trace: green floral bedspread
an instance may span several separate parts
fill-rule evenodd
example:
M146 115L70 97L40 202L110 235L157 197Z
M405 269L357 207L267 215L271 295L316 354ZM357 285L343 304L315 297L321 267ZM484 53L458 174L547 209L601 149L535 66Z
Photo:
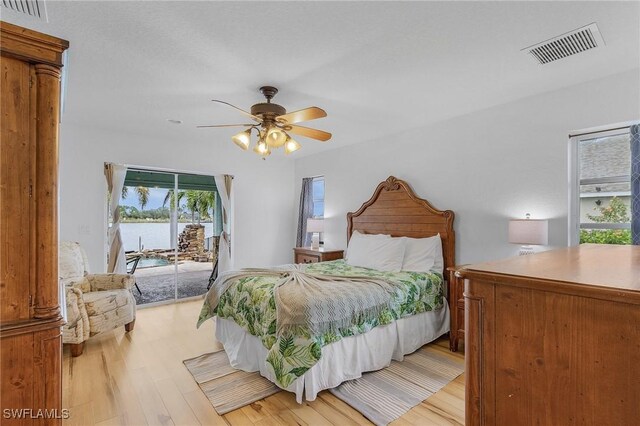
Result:
M311 264L306 268L308 273L332 275L377 277L386 279L394 284L394 292L390 298L388 306L375 319L355 318L350 327L342 328L337 333L329 332L319 335L311 335L308 330L301 328L291 333L276 334L276 305L274 297L274 287L279 278L272 276L259 276L239 279L221 296L218 306L211 307L206 298L199 317L198 325L217 314L221 318L230 319L253 335L261 339L264 346L269 350L267 362L272 368L278 385L285 388L319 361L321 354L321 347L346 337L364 333L379 325L388 324L397 319L442 308L444 299L443 277L440 273L386 272L350 266L343 260Z

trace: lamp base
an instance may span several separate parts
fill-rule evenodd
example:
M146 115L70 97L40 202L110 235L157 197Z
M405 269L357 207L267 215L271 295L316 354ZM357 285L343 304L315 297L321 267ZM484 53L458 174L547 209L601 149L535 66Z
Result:
M526 246L524 245L520 247L519 256L533 254L535 253L533 247L531 246Z
M319 249L319 233L315 232L312 235L311 249Z

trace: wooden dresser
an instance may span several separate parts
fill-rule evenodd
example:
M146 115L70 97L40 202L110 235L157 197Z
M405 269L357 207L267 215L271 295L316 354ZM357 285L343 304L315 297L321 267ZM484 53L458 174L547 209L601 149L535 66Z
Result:
M342 259L343 257L343 250L332 250L321 248L317 249L313 249L309 247L295 247L294 250L294 263L312 263L335 260Z
M58 207L58 134L60 91L60 72L63 52L69 44L65 41L0 21L1 112L0 179L0 353L1 360L0 395L2 425L61 424L62 411L61 358L61 327L63 323L59 302L58 279Z
M466 267L460 274L465 280L466 425L495 425L518 424L559 425L579 424L602 425L636 425L640 416L640 246L584 245L577 247L552 251Z

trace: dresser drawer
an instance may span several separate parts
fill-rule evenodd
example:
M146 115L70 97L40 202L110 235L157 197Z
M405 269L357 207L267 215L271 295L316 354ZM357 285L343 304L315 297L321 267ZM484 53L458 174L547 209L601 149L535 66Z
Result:
M314 256L302 254L298 254L297 256L296 263L315 263L319 262L320 258L319 256Z
M342 259L343 251L341 250L314 249L306 247L295 247L294 250L294 263L313 263L329 261L333 260Z

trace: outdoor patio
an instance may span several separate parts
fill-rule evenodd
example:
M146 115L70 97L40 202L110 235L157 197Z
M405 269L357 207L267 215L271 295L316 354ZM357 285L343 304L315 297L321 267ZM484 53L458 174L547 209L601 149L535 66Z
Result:
M160 302L174 299L175 293L174 285L176 277L175 272L175 267L172 263L171 265L140 268L136 269L134 276L142 294L134 287L133 292L135 298L138 305ZM180 299L202 295L206 294L208 282L213 268L212 262L199 262L185 260L179 261L178 268L178 299Z

